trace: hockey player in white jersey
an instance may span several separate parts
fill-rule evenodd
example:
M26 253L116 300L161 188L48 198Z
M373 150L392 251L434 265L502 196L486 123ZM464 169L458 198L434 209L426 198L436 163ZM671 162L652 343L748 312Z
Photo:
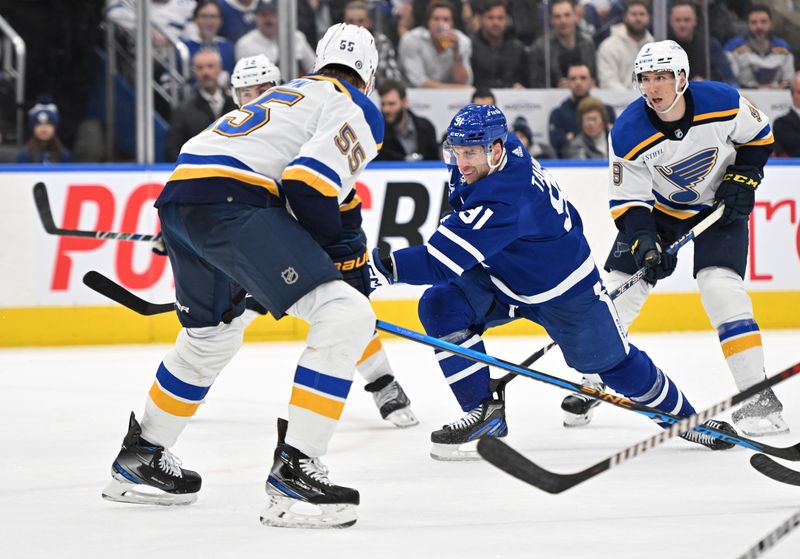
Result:
M178 316L183 327L174 346L159 366L140 422L131 414L128 432L112 468L112 480L102 494L107 499L134 503L187 504L195 501L202 482L198 473L185 469L170 450L220 373L242 344L244 301L232 305L231 295L244 289L274 316L291 315L310 323L307 345L296 367L287 420L278 421L278 442L266 483L268 502L261 515L262 523L275 526L342 527L356 523L357 490L332 484L320 457L324 455L342 412L356 364L373 335L375 316L367 298L345 282L323 247L339 242L343 229L339 206L350 196L358 173L376 156L383 137L383 118L365 94L371 90L378 58L372 35L363 28L339 23L328 30L318 46L315 73L274 88L234 112L226 114L183 146L177 165L156 203L175 279ZM318 506L318 514L309 515L292 508L300 501ZM264 374L272 373L267 363Z
M382 418L401 428L413 426L419 423L410 406L411 401L395 377L380 338L375 331L356 368L366 382L365 390L371 394ZM343 233L339 242L326 246L326 250L346 282L368 296L371 290L367 263L366 238L361 228L361 201L354 189L340 205ZM254 101L258 97L281 82L280 70L264 54L239 59L230 78L234 100L240 107ZM267 311L256 304L251 304L252 309L245 310L244 320L247 324Z
M748 217L754 206L755 191L763 177L763 169L772 150L773 137L768 117L734 89L724 84L706 81L689 82L689 63L685 52L674 40L645 44L635 60L634 77L642 97L627 106L610 134L610 208L619 232L606 263L610 285L619 285L643 264L649 268L645 283L641 281L614 301L626 329L635 319L656 281L672 274L678 259L662 251L709 213L714 203L725 203L722 219L694 240L694 273L706 312L718 335L722 351L738 388L743 390L764 379L764 359L760 333L744 283L748 249ZM756 436L789 431L781 415L782 405L771 389L765 390L732 413L733 424L747 435ZM569 396L562 405L566 412L565 425L584 424L590 419L591 405L581 396Z

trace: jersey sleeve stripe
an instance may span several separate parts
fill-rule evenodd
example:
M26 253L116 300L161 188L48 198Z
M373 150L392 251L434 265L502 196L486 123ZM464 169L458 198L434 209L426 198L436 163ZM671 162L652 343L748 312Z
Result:
M355 208L363 202L358 195L355 195L350 202L340 205L340 212L345 212L351 210Z
M661 132L657 132L641 142L629 151L623 158L627 160L634 160L639 154L653 146L661 140L665 139L665 135Z
M278 189L275 181L264 176L253 173L232 169L220 166L208 165L201 166L187 165L179 165L173 172L168 181L178 181L198 179L217 178L231 178L247 184L263 187L273 195L278 196Z
M446 227L441 225L436 232L440 233L449 240L456 244L475 258L478 262L482 262L487 258L475 247Z
M282 181L296 181L301 182L316 190L326 197L337 197L339 190L336 185L330 183L328 179L311 169L301 166L295 166L285 170L282 176Z
M774 143L774 136L770 131L769 135L763 138L753 140L744 144L738 144L737 147L752 146L761 146L770 145Z
M432 257L441 263L456 274L460 276L465 270L448 257L437 249L429 244L426 247L427 251L430 255Z

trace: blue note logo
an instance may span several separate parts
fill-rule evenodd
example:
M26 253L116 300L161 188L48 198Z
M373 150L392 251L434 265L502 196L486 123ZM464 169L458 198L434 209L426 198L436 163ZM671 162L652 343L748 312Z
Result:
M679 189L669 195L669 199L674 202L684 204L694 203L699 197L699 193L693 188L698 184L711 172L718 158L718 148L714 147L702 150L680 161L667 166L656 165L655 168L661 176Z

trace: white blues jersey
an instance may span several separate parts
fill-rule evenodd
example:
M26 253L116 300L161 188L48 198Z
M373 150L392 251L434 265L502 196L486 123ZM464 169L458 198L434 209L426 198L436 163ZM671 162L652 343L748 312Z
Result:
M327 76L310 75L270 89L252 102L219 118L205 130L185 143L181 150L176 166L156 204L160 206L169 203L213 203L236 202L261 206L267 206L269 195L278 196L282 181L302 182L326 198L336 197L341 204L350 193L357 177L369 161L377 155L383 138L383 118L376 106L360 91L348 83Z
M728 166L734 164L739 149L746 146L770 146L774 141L768 117L730 86L719 82L690 82L686 95L687 105L686 126L666 130L642 98L631 103L620 116L610 134L610 155L611 177L609 187L610 209L615 221L631 208L640 207L661 212L679 219L687 219L712 206L716 190Z
M539 305L590 288L599 282L599 276L584 235L580 216L559 189L555 180L522 146L517 137L509 134L505 142L506 157L497 171L471 184L466 183L456 167L451 168L449 202L456 211L445 218L426 244L392 252L398 281L402 283L429 285L450 282L478 264L486 270L496 291L497 299L507 304L520 307Z

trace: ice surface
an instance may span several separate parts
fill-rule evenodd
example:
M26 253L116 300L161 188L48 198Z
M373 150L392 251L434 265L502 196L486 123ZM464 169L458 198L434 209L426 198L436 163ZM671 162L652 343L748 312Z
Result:
M133 409L138 415L166 346L130 346L0 350L0 420L3 448L0 457L0 558L256 557L415 558L736 558L800 508L800 488L776 483L750 468L746 449L715 453L677 439L560 495L549 495L516 480L485 463L441 463L428 458L430 431L462 416L427 347L392 339L385 343L398 377L411 398L421 425L403 431L381 421L361 378L356 380L326 462L335 482L356 487L362 492L358 525L343 531L304 531L262 527L257 518L265 500L263 486L275 441L275 418L285 412L300 344L247 344L220 377L173 451L204 478L199 501L190 507L165 508L109 503L99 498ZM589 427L564 430L559 405L566 391L521 377L508 386L509 443L544 466L561 472L576 471L656 432L657 427L642 416L602 404ZM706 407L736 391L713 332L636 336L632 337L682 388L698 410ZM800 331L764 332L768 374L797 362L800 355ZM780 447L800 440L800 379L791 379L775 388L794 433L764 440ZM544 338L487 338L489 354L518 362L545 343ZM783 539L766 556L772 559L800 557L800 528ZM576 380L556 349L535 365L547 372Z

